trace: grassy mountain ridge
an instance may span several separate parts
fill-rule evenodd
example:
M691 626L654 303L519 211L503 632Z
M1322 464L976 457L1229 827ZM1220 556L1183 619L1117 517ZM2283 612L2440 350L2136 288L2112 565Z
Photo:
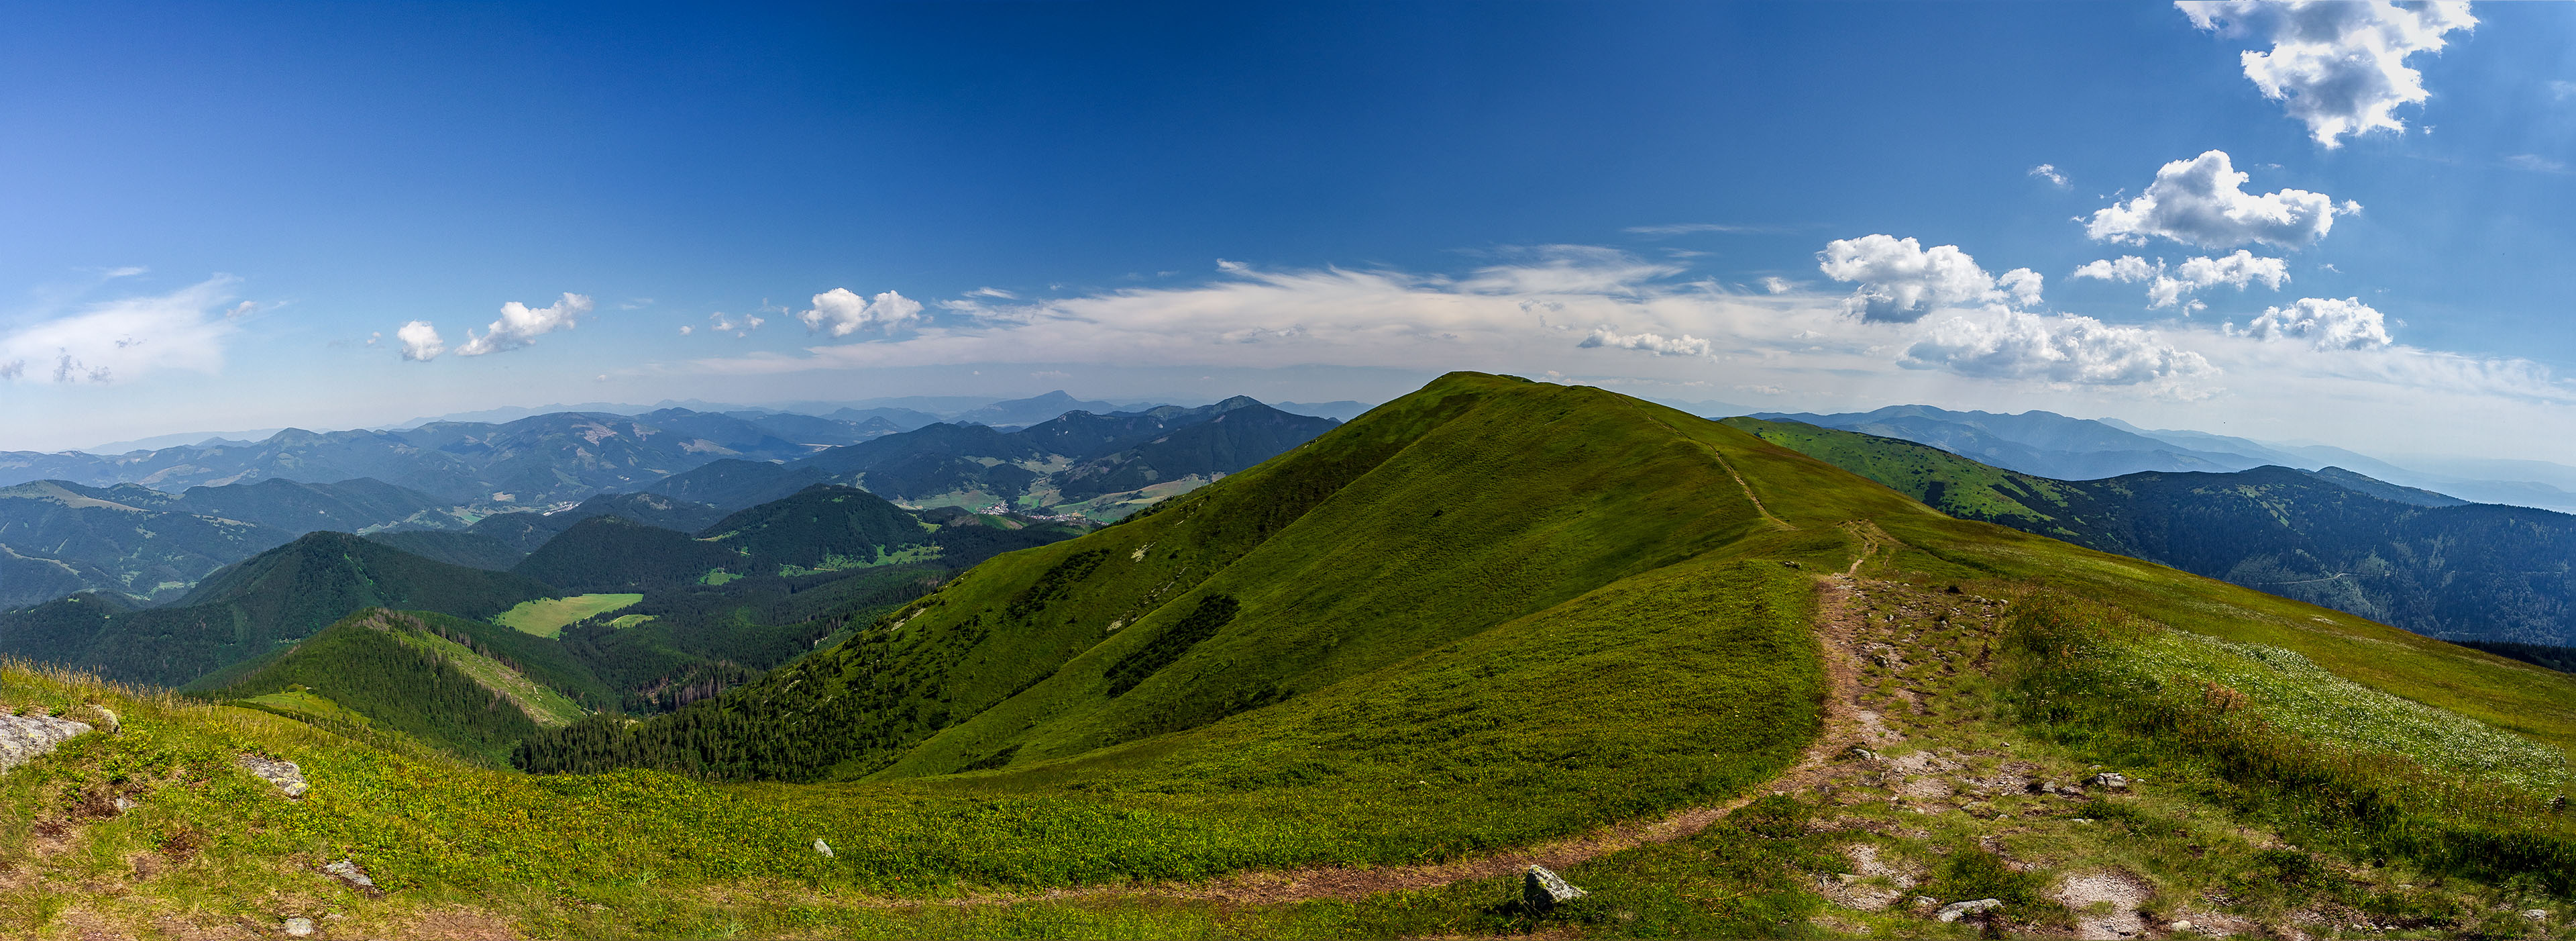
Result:
M456 618L368 609L342 619L245 675L203 693L214 699L257 703L273 710L296 712L293 701L260 704L261 698L284 692L319 696L381 728L397 731L423 742L490 765L505 762L511 746L543 726L563 724L583 714L569 693L600 702L607 692L587 670L541 639Z
M2270 467L2226 474L2144 473L2093 481L2059 481L2006 471L1912 442L1814 426L1739 418L1727 423L1893 487L1955 516L1986 520L2359 614L2426 635L2565 644L2576 640L2576 517L2547 511L2450 501L2352 474Z
M261 899L320 897L351 932L397 935L421 918L491 914L489 934L851 936L1638 936L2067 934L2103 913L2057 891L2077 879L2125 879L2138 896L2112 914L2239 933L2360 921L2460 934L2515 935L2573 890L2576 832L2521 780L2483 781L2458 769L2504 767L2534 783L2561 780L2576 733L2576 680L2284 598L1930 509L1889 488L1735 429L1602 391L1456 373L1263 464L1079 539L1003 555L751 684L640 723L593 717L533 735L516 758L537 776L445 765L254 716L127 698L72 680L1 671L0 706L68 713L92 698L126 710L129 733L81 742L13 774L0 798L24 820L73 820L76 789L118 770L144 790L131 817L84 823L89 852L24 857L58 883L112 924L141 924L154 901L209 885L202 921L264 917ZM192 826L214 835L211 862L185 878L129 878L163 833ZM1991 923L1942 924L1907 906L1863 907L1860 891L2005 900ZM1521 861L1546 861L1595 894L1543 914L1512 905ZM313 798L286 802L226 760L247 750L291 758L317 783ZM310 872L316 847L360 861L390 892L362 901ZM0 896L0 917L67 932L68 918ZM2124 768L2132 787L2036 791ZM2427 729L2502 748L2498 764Z

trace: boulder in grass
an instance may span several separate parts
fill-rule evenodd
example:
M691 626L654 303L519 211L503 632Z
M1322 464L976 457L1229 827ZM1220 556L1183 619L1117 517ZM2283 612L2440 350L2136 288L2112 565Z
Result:
M0 713L0 770L11 768L52 751L64 741L95 730L90 724L51 716L20 716Z
M1988 898L1979 900L1958 902L1943 906L1935 915L1937 922L1955 922L1968 915L1998 908L2003 904L1999 899Z
M2131 782L2127 776L2114 772L2100 772L2087 779L2085 783L2087 786L2116 791L2123 791L2128 789Z
M257 776L269 782L290 798L299 798L310 789L301 772L300 767L292 762L249 753L238 755L237 763Z
M322 872L339 880L370 897L377 897L383 894L368 874L351 860L345 859L322 867Z
M1571 885L1554 872L1542 866L1531 865L1526 868L1523 889L1523 902L1533 912L1545 912L1560 904L1585 897L1588 893Z
M819 854L827 858L833 858L835 854L830 846L822 838L817 838L813 844L813 849Z

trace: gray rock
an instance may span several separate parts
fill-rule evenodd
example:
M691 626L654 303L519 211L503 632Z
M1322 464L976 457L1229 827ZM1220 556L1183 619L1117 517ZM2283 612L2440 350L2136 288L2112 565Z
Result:
M822 838L817 838L813 844L814 851L827 858L833 858L835 854L830 846Z
M1845 755L1850 758L1865 761L1876 761L1880 759L1881 755L1861 745L1853 745L1846 749Z
M1523 889L1523 900L1526 907L1536 912L1548 911L1558 904L1586 897L1588 893L1568 883L1554 872L1538 865L1531 865L1526 868Z
M121 722L116 713L104 706L92 703L86 707L99 721L98 725L111 735L121 731Z
M90 724L51 716L21 716L0 714L0 770L11 768L53 751L63 741L95 730Z
M2541 920L2547 918L2549 914L2548 910L2540 909L2532 909L2521 912L2522 916L2528 919Z
M1944 906L1934 915L1939 922L1955 922L1967 915L1997 908L2003 904L1999 899L1989 898L1980 900L1957 902Z
M344 859L321 867L323 872L371 895L377 894L380 890L367 874L351 860Z
M270 782L289 798L301 798L310 788L297 765L288 761L247 753L237 757L237 763L259 777Z
M119 794L114 800L115 809L120 813L128 812L140 806L139 803Z
M284 934L291 937L311 937L315 931L314 923L312 919L304 917L292 917L284 920L282 928Z

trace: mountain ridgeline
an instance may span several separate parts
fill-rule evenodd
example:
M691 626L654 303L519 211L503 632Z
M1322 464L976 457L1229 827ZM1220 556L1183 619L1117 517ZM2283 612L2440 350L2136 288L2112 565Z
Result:
M527 769L560 773L639 764L722 778L881 779L1103 763L1148 739L1164 742L1133 760L1158 765L1198 749L1235 747L1353 702L1448 653L1502 642L1498 627L1532 633L1648 579L1763 579L1738 565L1752 557L1839 568L1852 551L1898 551L1913 565L1975 577L2047 577L2168 606L2178 602L2119 585L2182 576L1951 517L1746 432L1601 391L1458 374L1266 463L1079 539L997 559L838 644L718 697L634 726L581 722L529 738L516 760ZM2384 628L2348 626L2375 639L2448 657L2481 656ZM2244 590L2195 583L2238 604L2273 605Z
M28 853L49 882L94 870L118 891L156 899L173 834L204 834L184 893L350 899L341 934L385 928L314 861L347 858L386 888L364 904L456 916L455 899L527 884L523 934L939 936L1094 931L1111 919L1141 935L1762 934L2051 934L2125 918L2282 928L2403 917L2459 935L2527 935L2526 907L2576 892L2576 822L2560 811L2576 742L2576 677L2170 567L1935 510L1872 476L2037 528L2065 519L2184 547L2190 535L2127 520L2113 493L2011 474L1918 446L1798 425L1710 421L1604 390L1457 372L1273 456L1103 527L942 506L913 508L824 481L682 532L603 512L565 526L508 573L633 546L649 588L529 599L490 623L373 605L200 679L194 704L1 663L0 705L19 715L113 707L141 734L101 735L15 770L0 802L25 831L84 825L92 862ZM2461 512L2371 481L2289 472L2230 484L2275 507L2344 514ZM1935 924L1936 906L1863 905L1857 845L1935 900L1994 900L1973 924ZM1509 902L1531 848L1578 854L1562 872L1592 895L1551 906ZM249 753L300 763L315 794L292 803L228 758ZM2114 868L2176 894L2101 904L2063 891ZM955 573L963 537L1042 541ZM1239 876L1268 900L1174 898ZM111 796L136 797L136 821L97 825ZM115 598L75 598L93 623L126 616ZM1320 866L1366 878L1267 879ZM1869 477L1769 440L1828 450ZM344 556L395 550L345 535ZM653 512L705 514L666 494Z
M1797 423L1738 418L1726 423L1869 478L1959 518L1988 521L2346 611L2429 636L2565 646L2576 643L2576 516L2536 509L2468 503L2440 494L2386 483L2338 467L2312 471L2270 466L2232 473L2139 473L2088 481L2057 480L1991 467L1946 451L1904 440Z

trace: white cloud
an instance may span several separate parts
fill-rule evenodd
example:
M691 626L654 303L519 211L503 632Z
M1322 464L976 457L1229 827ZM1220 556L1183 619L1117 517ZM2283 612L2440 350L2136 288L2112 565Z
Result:
M744 337L766 323L766 319L756 314L747 314L738 319L724 312L718 312L709 315L712 330L718 332L731 332L738 338Z
M1771 276L1762 278L1759 282L1765 291L1771 294L1780 294L1787 293L1795 287L1794 283L1779 277Z
M846 336L862 328L881 327L889 331L897 326L919 319L923 309L922 305L893 291L883 292L867 299L844 288L836 288L812 297L813 308L799 315L811 332L826 332L835 337Z
M2045 180L2054 186L2063 189L2069 187L2069 178L2051 164L2043 163L2030 168L2026 175Z
M2218 372L2204 356L2168 345L2153 332L2140 328L2110 325L2093 318L2073 315L2046 315L1996 308L1951 316L1933 325L1924 337L1907 348L1901 364L1914 368L1940 368L1972 376L2008 379L2029 379L2073 385L2147 386L2169 395L2195 397L2209 394L2198 382Z
M2503 158L2505 164L2519 169L2550 173L2565 173L2569 171L2569 167L2566 163L2534 154L2509 154Z
M2339 300L2328 298L2302 298L2285 307L2271 307L2248 324L2244 334L2266 341L2277 341L2290 338L2306 339L2317 350L2351 350L2385 348L2393 344L2382 313L2360 302L2357 297Z
M2243 72L2267 97L2282 102L2290 115L2305 122L2315 140L2327 148L2339 146L2341 136L2376 130L2402 131L2405 125L2392 114L2397 106L2423 102L2429 97L2419 72L2403 63L2412 54L2443 50L2450 31L2473 28L2477 21L2466 2L2391 3L2386 0L2182 0L2176 5L2200 28L2272 42L2270 51L2247 50L2240 55Z
M224 342L236 328L236 318L226 317L222 308L237 279L220 276L164 295L127 298L90 305L79 312L22 326L0 334L0 380L19 381L32 375L67 384L108 383L135 379L158 371L181 370L212 374L220 371Z
M476 356L522 348L532 344L537 336L575 327L580 318L590 313L596 305L588 296L566 292L555 303L543 308L531 308L514 300L503 305L500 318L492 322L480 337L468 330L466 342L454 350L457 356Z
M693 326L684 324L678 327L678 332L684 336L691 335L694 330Z
M396 331L396 337L403 347L401 355L404 360L426 362L444 353L447 347L433 325L426 321L414 320L406 323Z
M1624 229L1626 233L1654 236L1663 236L1702 233L1751 233L1771 231L1771 227L1708 223L1681 223L1664 225L1635 226Z
M2295 249L2327 236L2335 216L2360 212L2360 205L2349 200L2339 208L2328 195L2290 188L2256 196L2240 189L2250 176L2234 169L2229 154L2212 149L2192 159L2167 162L2140 197L2098 210L2086 224L2091 239L2141 245L2151 236L2208 248L2227 248L2260 242Z
M2008 302L2029 306L2039 302L2042 276L2027 269L2015 269L1999 279L1980 268L1973 258L1953 244L1924 249L1915 238L1898 239L1881 233L1854 239L1832 241L1819 255L1819 269L1832 279L1860 284L1845 304L1848 311L1868 320L1911 322L1936 309Z
M1670 337L1650 332L1625 335L1619 334L1606 327L1595 328L1580 344L1579 348L1612 348L1644 351L1659 356L1667 355L1700 357L1709 355L1711 345L1709 341L1686 334Z
M2258 257L2241 249L2232 254L2215 257L2191 257L2170 270L2162 259L2151 262L2137 256L2123 256L2114 260L2097 260L2076 268L2071 277L2126 282L2149 281L2150 309L2176 306L2187 294L2224 284L2242 290L2258 280L2275 291L2290 278L2284 259ZM2203 306L2195 301L2185 310L2198 310Z
M2554 99L2560 101L2565 101L2576 97L2576 83L2564 80L2553 80L2547 83Z

